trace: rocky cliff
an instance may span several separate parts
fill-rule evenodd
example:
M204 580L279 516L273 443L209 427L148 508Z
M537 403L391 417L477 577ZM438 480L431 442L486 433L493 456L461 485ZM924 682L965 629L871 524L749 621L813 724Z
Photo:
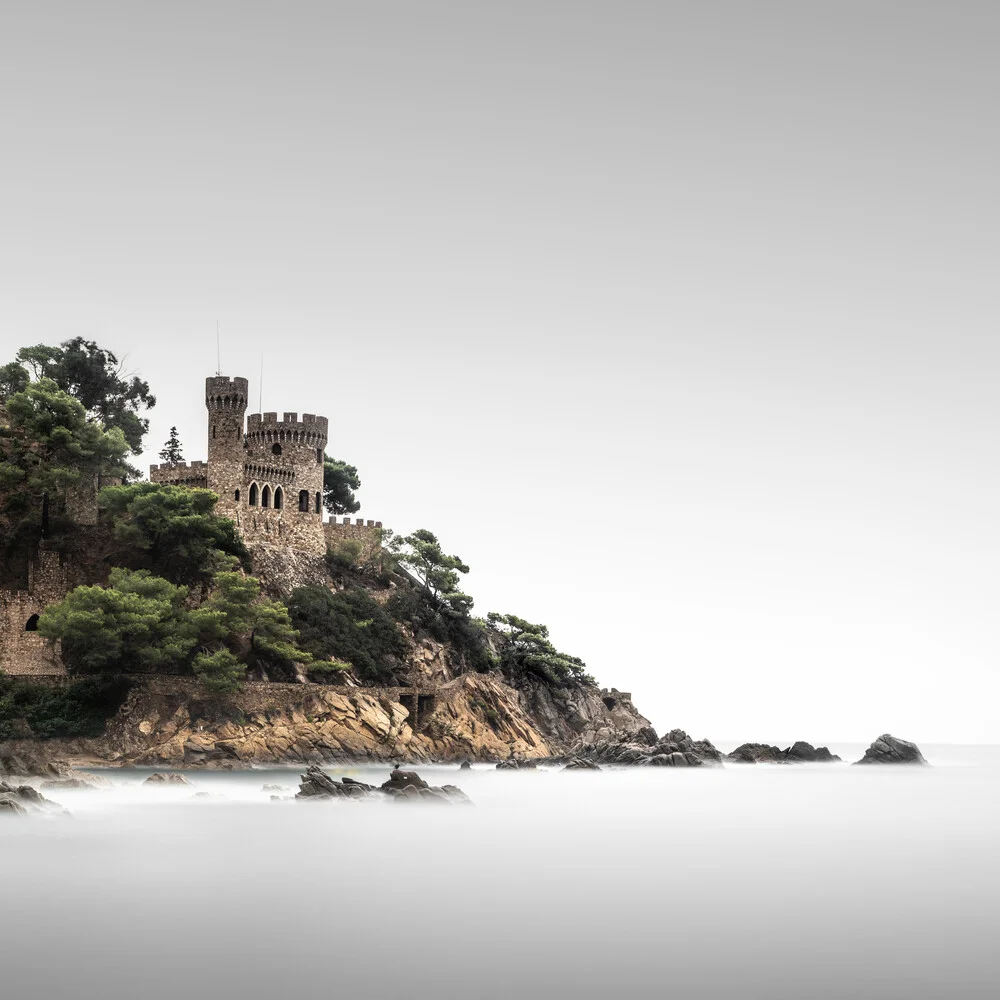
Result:
M519 692L494 675L465 674L450 680L405 688L340 687L331 685L252 683L237 695L208 699L193 679L157 676L138 679L101 738L45 741L47 755L77 762L218 767L334 760L496 760L513 755L536 759L564 753L580 740L590 741L616 733L633 732L649 725L624 693L583 686L550 689L541 685ZM40 741L19 741L8 750L38 753Z

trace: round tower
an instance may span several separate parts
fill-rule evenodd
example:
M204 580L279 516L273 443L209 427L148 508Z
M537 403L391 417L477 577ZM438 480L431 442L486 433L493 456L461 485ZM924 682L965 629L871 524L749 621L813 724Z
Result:
M224 376L214 376L206 379L206 406L208 410L208 488L217 493L220 499L217 509L222 513L234 512L244 500L242 496L245 458L244 423L248 400L248 380L244 378L231 378Z
M286 544L321 554L325 551L322 516L322 503L324 452L327 443L328 421L326 417L308 414L285 412L279 421L277 412L249 415L246 436L246 477L249 508L270 511L270 517L280 517L282 537Z

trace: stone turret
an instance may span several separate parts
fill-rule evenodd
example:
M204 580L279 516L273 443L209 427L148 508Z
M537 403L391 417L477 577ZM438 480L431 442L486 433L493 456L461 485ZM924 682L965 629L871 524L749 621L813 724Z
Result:
M248 380L244 378L229 378L225 376L214 376L206 379L206 406L208 410L208 488L217 493L220 499L217 510L232 516L245 500L243 496L245 455L244 424L248 400Z

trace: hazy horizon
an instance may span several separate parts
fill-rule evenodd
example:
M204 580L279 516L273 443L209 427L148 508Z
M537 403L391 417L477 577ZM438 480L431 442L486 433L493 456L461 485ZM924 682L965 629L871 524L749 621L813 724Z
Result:
M591 3L473 4L397 3L7 5L0 12L0 72L6 143L0 166L0 364L23 345L86 336L124 356L157 394L144 466L177 424L187 459L206 458L203 379L216 370L216 321L221 331L223 372L248 377L255 411L264 356L263 409L327 414L331 453L360 468L362 515L403 533L425 526L468 563L476 613L509 612L548 624L557 646L584 659L601 684L629 691L654 725L712 739L867 743L885 731L923 743L999 743L1000 581L996 257L998 146L993 95L1000 90L1000 10L988 3Z

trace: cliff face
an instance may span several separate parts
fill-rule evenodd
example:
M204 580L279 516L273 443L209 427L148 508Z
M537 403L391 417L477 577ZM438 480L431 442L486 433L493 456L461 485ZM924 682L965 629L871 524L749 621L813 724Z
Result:
M438 685L419 688L354 688L293 684L250 684L239 694L223 699L206 699L194 681L185 678L151 677L139 680L108 726L105 737L63 744L51 740L51 753L71 759L160 766L227 766L333 760L489 760L506 758L510 753L534 759L564 752L580 738L593 739L600 733L635 731L649 724L632 706L629 696L583 688L518 692L492 675L466 674Z

